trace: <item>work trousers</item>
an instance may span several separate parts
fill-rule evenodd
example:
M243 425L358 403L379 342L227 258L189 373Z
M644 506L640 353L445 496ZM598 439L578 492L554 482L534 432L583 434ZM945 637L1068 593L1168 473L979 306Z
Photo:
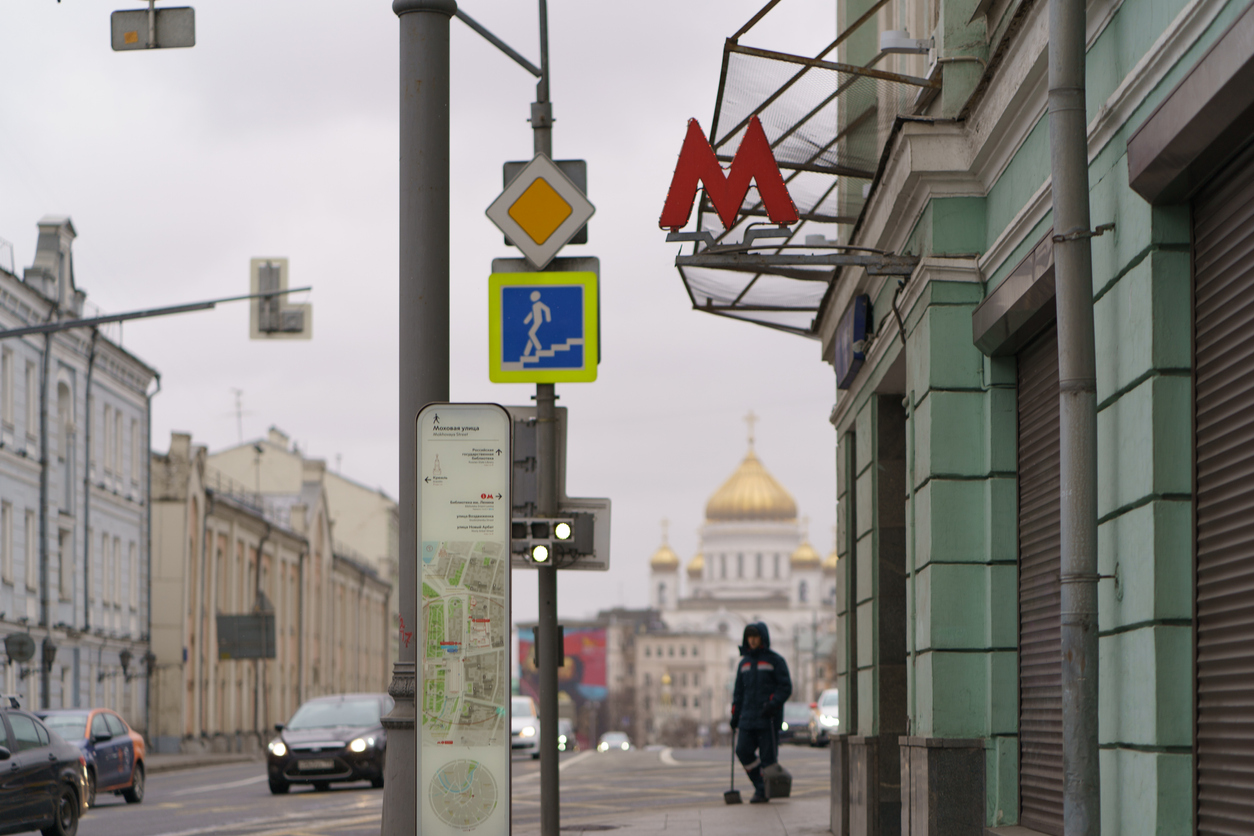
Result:
M736 752L758 794L765 795L765 784L762 775L762 769L777 762L777 743L774 728L750 729L738 729Z

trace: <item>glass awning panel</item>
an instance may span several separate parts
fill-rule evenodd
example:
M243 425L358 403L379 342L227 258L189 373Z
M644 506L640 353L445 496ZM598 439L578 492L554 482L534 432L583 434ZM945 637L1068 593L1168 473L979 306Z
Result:
M802 335L814 336L815 318L838 270L831 257L842 232L858 220L864 201L864 187L873 180L883 149L897 116L912 109L916 100L940 86L937 81L877 70L882 52L861 67L833 61L838 46L864 26L874 26L876 14L888 0L880 0L813 58L741 45L740 39L781 0L771 0L725 44L722 71L709 138L716 155L724 167L732 161L752 117L759 118L801 220L786 235L754 249L755 255L826 256L821 263L807 265L804 258L755 260L756 267L738 263L733 266L676 265L695 308ZM747 193L733 229L725 230L704 190L698 202L696 230L710 232L716 246L741 241L747 229L769 223L756 186ZM689 253L700 254L706 245L694 242Z

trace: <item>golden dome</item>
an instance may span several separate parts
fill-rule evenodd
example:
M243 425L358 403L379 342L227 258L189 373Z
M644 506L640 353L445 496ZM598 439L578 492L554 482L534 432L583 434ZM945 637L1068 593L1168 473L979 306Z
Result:
M792 554L790 560L791 567L795 570L809 570L819 568L821 561L821 557L806 539Z
M796 519L797 514L796 503L789 493L767 472L751 448L740 466L709 500L706 507L706 520L713 521L767 520L788 521Z
M650 559L650 566L653 571L677 571L680 565L680 560L677 554L668 546L665 542Z
M703 576L704 562L703 553L698 553L692 558L687 567L688 576L693 579L699 579Z
M839 558L836 551L832 551L823 561L822 568L825 574L834 574L837 570Z

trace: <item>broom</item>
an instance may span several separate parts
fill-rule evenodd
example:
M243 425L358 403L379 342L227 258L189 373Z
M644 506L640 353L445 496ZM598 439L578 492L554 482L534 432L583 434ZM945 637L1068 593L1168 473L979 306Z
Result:
M738 732L734 730L733 735L731 751L731 788L724 793L724 799L726 804L741 804L742 800L740 792L734 787L736 736Z

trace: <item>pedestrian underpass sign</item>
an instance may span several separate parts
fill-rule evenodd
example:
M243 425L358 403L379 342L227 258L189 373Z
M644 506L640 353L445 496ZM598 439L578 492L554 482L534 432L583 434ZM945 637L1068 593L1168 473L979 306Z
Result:
M494 383L520 383L592 382L596 380L598 359L598 273L589 272L493 272L489 280L489 378Z

